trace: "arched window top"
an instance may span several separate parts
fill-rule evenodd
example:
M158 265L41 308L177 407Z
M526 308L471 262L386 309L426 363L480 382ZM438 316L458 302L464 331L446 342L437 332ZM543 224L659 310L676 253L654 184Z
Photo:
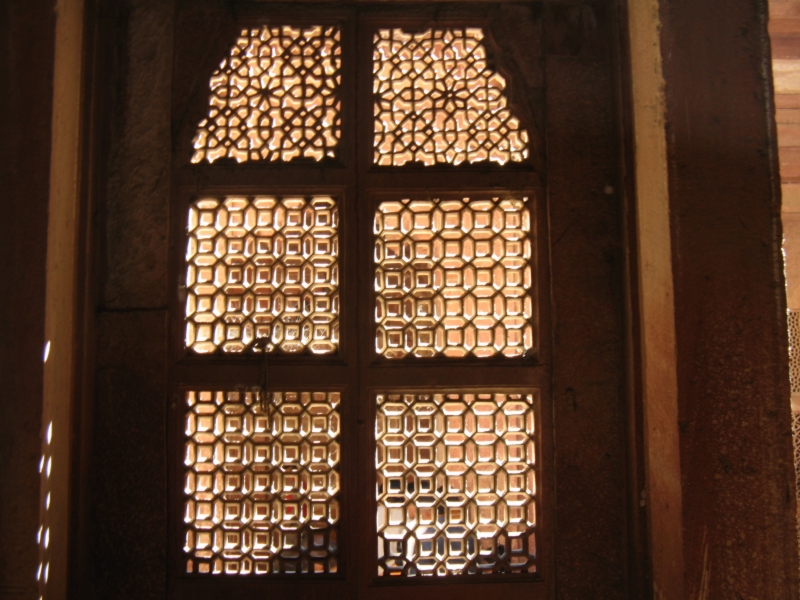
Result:
M243 30L230 52L210 78L209 115L199 123L193 142L194 150L193 163L229 157L241 162L258 160L287 161L297 158L310 158L318 161L335 155L341 133L341 102L338 92L341 81L341 49L339 28L316 26L305 28L264 26L260 29Z
M504 164L527 160L529 153L529 135L508 103L505 77L489 67L481 27L429 29L415 34L397 28L376 30L373 49L374 140L374 164L382 166L488 163ZM341 136L341 30L334 26L266 26L244 30L209 81L210 93L208 115L198 125L193 142L192 163L230 158L240 161L289 161L300 158L317 161L336 157Z
M482 28L465 28L461 29L432 29L419 33L407 33L400 29L380 29L374 37L374 74L375 112L374 163L386 166L400 166L410 162L418 162L427 166L439 163L454 164L484 162L506 163L523 161L528 155L528 134L507 106L505 78L487 67Z

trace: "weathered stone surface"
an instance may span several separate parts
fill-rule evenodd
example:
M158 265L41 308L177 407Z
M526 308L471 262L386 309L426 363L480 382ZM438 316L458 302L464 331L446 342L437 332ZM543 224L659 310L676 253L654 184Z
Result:
M174 7L170 1L132 1L128 5L124 66L120 64L122 88L118 96L119 106L115 107L106 209L107 214L106 245L106 278L103 299L106 306L112 308L148 308L165 305L167 297L169 205L171 188L170 176L171 142L170 120Z
M770 135L766 26L766 2L682 1L663 3L665 68L674 264L686 580L687 598L797 598L797 559L784 288L780 249L781 240L775 141Z
M544 14L545 40L549 53L547 61L547 140L553 312L553 409L555 441L557 590L560 598L626 599L625 547L626 541L624 419L624 382L622 304L622 224L619 194L613 192L619 177L614 142L614 97L607 56L603 50L608 32L595 25L606 16L595 7L547 5Z
M166 593L167 548L167 401L168 345L167 322L168 275L171 142L170 124L174 9L173 1L130 0L113 25L122 39L112 72L119 89L110 90L110 151L102 239L104 276L100 297L104 311L97 314L95 395L92 412L89 477L86 493L91 507L86 533L88 566L80 586L82 593L98 599L125 599L164 598Z
M98 316L97 371L90 487L92 540L90 546L92 582L96 599L134 600L165 597L167 517L166 424L168 390L166 348L167 314L162 310L104 313Z

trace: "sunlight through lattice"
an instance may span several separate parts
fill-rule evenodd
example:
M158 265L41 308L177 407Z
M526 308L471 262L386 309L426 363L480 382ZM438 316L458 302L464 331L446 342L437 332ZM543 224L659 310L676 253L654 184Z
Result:
M465 200L409 200L382 202L375 216L376 351L388 358L401 358L409 354L420 357L444 356L461 357L471 354L480 357L496 355L521 356L534 346L533 307L530 291L532 283L530 214L524 199Z
M309 198L260 196L253 198L230 196L224 199L202 198L192 203L189 213L187 252L186 347L200 353L223 352L242 352L252 348L256 338L267 338L276 350L285 353L299 353L307 350L315 354L329 354L337 351L339 338L338 211L336 201L330 197L318 196Z
M242 391L204 391L186 391L184 501L186 572L191 573L232 574L305 573L334 573L338 571L339 472L339 392L276 392L271 395L272 413L262 411L259 393Z
M484 393L423 393L419 394L377 394L377 484L378 574L386 576L481 574L536 571L536 466L534 396L529 394Z
M505 78L488 68L483 31L478 28L429 30L420 33L407 33L400 29L382 29L375 35L374 66L375 118L374 159L375 164L400 166L414 161L427 165L439 163L459 164L465 162L522 162L528 155L528 134L508 107Z
M339 86L341 82L340 66L341 60L340 31L337 27L316 27L302 28L264 26L260 29L244 30L226 58L212 76L209 84L211 92L208 117L200 122L193 143L195 151L191 162L213 161L226 156L241 162L252 160L288 161L297 158L308 158L318 161L335 155L341 133Z

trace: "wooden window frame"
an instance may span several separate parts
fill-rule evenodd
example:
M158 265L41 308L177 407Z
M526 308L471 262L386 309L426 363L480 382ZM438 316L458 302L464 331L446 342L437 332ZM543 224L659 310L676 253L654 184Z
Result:
M659 589L669 598L683 598L683 562L678 442L675 337L665 126L665 101L661 51L661 15L648 3L632 3L613 16L612 28L620 27L622 57L611 94L621 93L623 175L613 178L625 187L629 214L625 226L624 303L630 421L625 432L630 451L628 484L631 566L627 589ZM105 88L96 81L104 31L110 31L91 6L67 2L58 9L55 96L64 100L54 107L55 122L62 124L53 133L50 206L50 223L48 245L46 336L54 348L44 374L44 424L54 421L58 455L73 471L55 469L51 482L54 505L66 507L53 516L51 575L47 593L54 597L66 597L67 589L90 589L86 553L92 539L89 533L88 433L93 396L91 392L93 357L82 345L92 346L94 304L85 300L96 276L88 269L93 199L105 175L99 169L103 147L95 130L107 110L90 111ZM204 582L182 590L170 576L167 594L171 597L208 597ZM183 180L188 188L194 178L189 173L173 174L173 184ZM569 559L560 571L562 577L577 570ZM587 574L586 583L596 580L597 573ZM562 230L552 227L558 243ZM74 246L85 234L88 242ZM172 117L183 114L178 106ZM565 526L559 519L559 534ZM174 79L181 79L179 68Z
M170 585L177 598L200 599L231 591L251 598L267 592L275 598L291 597L302 591L327 597L400 598L411 592L425 598L469 594L475 584L497 596L549 597L553 588L554 543L553 468L550 397L551 357L549 290L547 211L542 174L542 127L533 114L518 110L510 93L509 106L529 133L529 156L523 163L382 167L373 164L373 35L378 26L419 30L431 27L483 26L491 52L500 54L489 29L492 4L469 6L338 7L267 5L243 9L237 20L240 29L268 24L296 26L340 25L342 62L340 150L336 159L291 162L249 161L240 164L228 159L191 164L191 136L207 108L209 71L196 74L196 90L177 138L173 158L174 188L171 210L171 289L180 291L171 299L170 346L170 385L174 392L170 416L169 491L170 507L169 544ZM186 574L181 515L185 499L182 490L183 417L186 410L183 390L258 385L262 356L245 353L196 355L184 348L184 303L186 226L189 202L205 195L221 199L227 195L331 195L339 202L340 274L340 351L332 355L270 355L270 389L303 391L336 390L341 392L340 476L339 573L327 575L274 575L245 577ZM375 394L382 391L421 391L425 390L532 392L536 393L537 572L533 574L463 575L442 577L378 578L375 483ZM378 203L390 198L485 197L528 197L532 239L534 348L523 357L385 359L375 353L373 222ZM217 60L226 53L235 37L217 45ZM503 72L513 88L513 79Z

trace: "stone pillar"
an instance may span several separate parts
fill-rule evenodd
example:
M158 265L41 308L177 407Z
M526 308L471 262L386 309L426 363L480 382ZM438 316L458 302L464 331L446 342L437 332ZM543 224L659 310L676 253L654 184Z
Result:
M797 598L797 559L784 284L782 264L778 167L773 123L766 2L719 0L661 2L663 28L662 41L666 84L668 149L675 294L679 410L680 414L686 598Z

